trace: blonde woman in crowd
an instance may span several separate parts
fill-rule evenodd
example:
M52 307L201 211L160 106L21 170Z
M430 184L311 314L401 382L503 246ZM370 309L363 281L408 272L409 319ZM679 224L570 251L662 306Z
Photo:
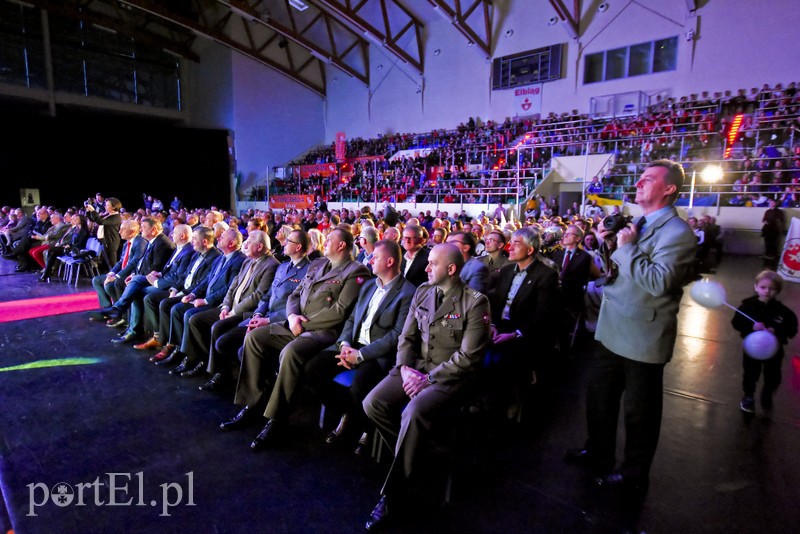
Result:
M311 242L311 245L309 251L308 258L312 261L317 259L323 257L325 237L322 232L317 229L313 228L308 231Z

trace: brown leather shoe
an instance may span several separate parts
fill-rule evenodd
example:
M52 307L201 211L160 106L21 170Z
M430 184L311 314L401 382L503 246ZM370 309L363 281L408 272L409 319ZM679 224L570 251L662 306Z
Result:
M150 361L159 362L165 359L170 356L177 346L168 344L162 348L162 350L150 358Z
M138 350L159 349L163 348L162 344L154 337L152 337L145 342L140 344L134 345L134 348Z

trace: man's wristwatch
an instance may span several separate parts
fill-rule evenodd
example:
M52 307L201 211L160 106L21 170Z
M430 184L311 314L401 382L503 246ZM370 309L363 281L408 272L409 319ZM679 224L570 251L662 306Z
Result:
M361 364L364 360L364 358L360 350L357 352L356 359L356 364Z
M431 373L428 373L426 376L427 382L430 384L436 384L437 382L437 380L432 377Z

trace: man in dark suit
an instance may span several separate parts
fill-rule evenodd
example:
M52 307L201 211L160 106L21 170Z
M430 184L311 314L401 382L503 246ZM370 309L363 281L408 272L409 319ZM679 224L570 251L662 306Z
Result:
M217 248L224 254L215 260L208 275L193 291L181 298L180 302L176 303L169 312L170 332L169 343L179 346L172 355L172 361L182 358L181 363L169 373L176 375L188 370L190 361L188 355L181 349L188 347L188 323L192 316L203 311L217 307L221 304L232 282L237 276L246 257L241 250L242 242L242 236L237 228L229 228L222 233L218 239Z
M423 459L426 440L432 427L456 406L473 384L489 340L489 303L486 296L467 287L458 276L464 261L460 250L454 245L448 243L434 247L429 254L428 275L429 283L421 285L415 293L399 340L395 368L364 398L363 407L368 417L378 428L383 438L396 454L381 492L382 496L366 522L367 531L379 528L390 515L398 513L397 506L408 504L417 486L430 485L426 470L419 468Z
M223 322L233 326L240 324L245 312L253 312L261 298L270 288L279 263L272 255L269 237L265 231L252 230L243 245L244 252L247 257L238 273L229 286L220 308L215 307L194 314L188 320L188 334L183 336L185 343L180 350L188 356L187 370L181 373L180 377L192 377L204 374L209 356L212 326L217 322Z
M325 243L325 257L315 261L309 268L303 280L287 301L287 323L273 324L251 331L245 339L241 371L234 403L245 407L233 418L238 421L245 421L257 415L257 407L261 405L266 394L264 383L269 367L273 366L275 355L279 353L279 373L264 414L270 420L250 445L254 451L273 445L280 435L294 396L298 389L299 371L309 359L336 340L341 328L356 302L361 287L371 276L368 269L352 259L353 235L339 226L330 232ZM224 429L231 427L224 423L220 426Z
M401 249L395 241L383 240L376 243L371 261L373 274L377 277L366 282L361 289L354 311L350 314L336 345L337 349L324 351L310 360L304 370L313 388L320 394L325 405L339 399L340 387L333 383L335 376L346 369L355 369L356 373L349 389L349 400L341 404L347 419L356 420L354 426L359 435L363 431L367 422L361 403L372 388L385 377L395 360L398 339L405 321L411 300L416 288L400 275ZM340 423L336 430L329 435L329 443L339 438L344 430L344 423ZM361 435L360 446L366 446L365 436Z
M424 233L422 227L415 225L408 225L403 230L401 240L401 245L404 250L401 272L407 280L417 287L427 280L427 275L425 271L428 261L429 249L425 246Z
M680 218L673 205L685 178L683 168L679 164L666 160L656 160L647 165L636 185L636 203L642 208L643 216L614 235L607 231L598 232L598 238L611 252L612 270L603 287L603 298L595 337L598 342L587 394L588 441L586 448L568 450L566 460L587 463L598 476L597 483L604 486L618 486L637 491L647 490L650 468L658 443L662 416L664 367L671 359L677 334L678 313L684 285L690 282L696 247L696 238L688 224ZM624 393L625 458L618 471L614 471L618 417Z
M175 244L163 232L162 224L157 220L150 217L142 219L140 226L142 235L148 242L144 256L137 266L134 273L130 274L126 279L126 284L137 274L146 274L154 271L161 272L169 260L175 248Z
M231 379L227 369L236 362L239 350L242 346L246 335L249 331L269 325L283 323L287 320L286 306L289 296L304 278L310 264L307 255L311 243L308 234L302 230L293 230L287 238L284 252L290 259L278 267L275 277L268 292L263 295L257 307L250 317L231 328L229 324L219 320L211 328L211 347L209 353L209 362L207 370L211 375L210 380L199 389L213 392L225 386Z
M134 270L142 258L148 242L140 235L140 223L132 218L121 223L120 234L125 242L122 249L122 256L107 274L95 276L92 280L93 286L97 293L102 308L108 308L112 306L113 302L119 299L125 287L123 282ZM96 320L109 319L106 313L101 313L97 315L91 315L89 319ZM114 283L119 280L120 287Z
M559 279L562 297L559 310L563 317L558 326L559 334L559 346L562 354L568 354L572 346L573 338L582 327L585 308L585 298L586 288L590 279L599 277L600 273L591 256L579 246L583 240L584 232L578 225L569 225L562 236L561 246L552 253L551 258L559 270Z
M490 296L492 319L491 335L492 339L489 362L489 379L490 397L505 396L505 392L511 391L514 397L512 403L520 402L522 387L538 380L538 375L547 370L547 364L554 345L557 316L553 311L558 309L558 273L541 260L538 252L541 245L540 233L529 227L524 227L514 233L510 242L509 259L511 263L502 268L497 278L497 284Z
M154 333L153 337L163 346L162 350L150 359L158 365L176 363L181 360L169 358L175 351L176 343L170 343L171 321L170 314L173 306L177 305L185 295L190 294L205 281L211 270L214 263L223 253L214 244L214 233L213 229L199 225L192 233L192 248L194 252L187 269L181 273L176 273L158 280L155 287L146 288L143 300L144 308L145 328Z
M561 248L554 251L551 258L559 269L559 279L565 308L571 312L577 314L583 311L584 296L585 288L592 274L594 264L590 255L579 246L583 239L584 231L576 225L569 225L561 240Z

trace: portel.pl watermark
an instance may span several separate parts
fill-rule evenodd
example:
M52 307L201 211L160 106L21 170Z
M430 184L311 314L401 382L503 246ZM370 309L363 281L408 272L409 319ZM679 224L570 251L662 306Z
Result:
M149 500L145 497L143 471L135 473L105 473L105 477L97 477L94 481L72 484L61 482L49 486L41 482L32 483L27 485L29 492L29 508L27 516L36 517L38 508L51 504L59 507L80 506L123 506L160 507L160 516L170 517L170 509L177 506L195 506L193 491L193 471L187 472L185 486L178 482L167 482L160 485L160 494Z

